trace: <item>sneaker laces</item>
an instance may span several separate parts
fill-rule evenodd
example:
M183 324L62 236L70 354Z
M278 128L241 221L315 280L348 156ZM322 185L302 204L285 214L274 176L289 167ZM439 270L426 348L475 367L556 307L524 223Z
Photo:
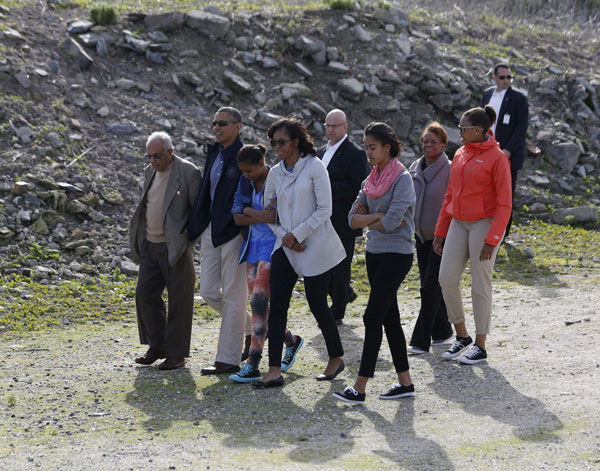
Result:
M344 393L351 394L355 396L358 396L358 391L353 388L354 387L348 386L344 389Z
M477 356L482 352L481 348L476 345L473 345L470 350L467 354L466 357L468 358L472 358Z
M250 364L246 363L242 369L237 373L237 376L242 377L248 376L253 371L253 367Z
M291 362L297 347L296 342L291 346L286 346L286 352L283 359L282 363L287 364Z

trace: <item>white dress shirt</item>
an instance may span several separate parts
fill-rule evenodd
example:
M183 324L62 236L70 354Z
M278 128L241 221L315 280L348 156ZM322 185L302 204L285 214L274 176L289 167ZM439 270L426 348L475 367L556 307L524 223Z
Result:
M496 88L493 93L488 104L492 106L495 111L497 116L496 120L492 126L491 129L495 136L496 126L498 122L500 110L504 97L506 93L507 89L502 90L504 91L498 92Z
M348 138L346 133L343 138L339 140L336 144L332 145L331 146L329 140L328 143L324 155L323 153L322 161L325 167L327 168L333 156L339 147L344 141L344 140Z

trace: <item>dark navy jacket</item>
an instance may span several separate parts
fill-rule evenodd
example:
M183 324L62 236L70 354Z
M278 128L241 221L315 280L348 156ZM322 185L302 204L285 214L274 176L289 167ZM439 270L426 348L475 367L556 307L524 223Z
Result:
M204 170L204 178L193 205L188 225L188 233L190 240L195 241L211 223L211 237L213 245L217 247L235 238L240 232L240 227L235 225L232 212L233 198L237 188L239 180L242 174L237 165L237 155L243 144L239 136L233 144L224 149L216 142L208 145ZM211 212L210 184L210 169L218 154L221 149L224 161L221 177L217 185Z

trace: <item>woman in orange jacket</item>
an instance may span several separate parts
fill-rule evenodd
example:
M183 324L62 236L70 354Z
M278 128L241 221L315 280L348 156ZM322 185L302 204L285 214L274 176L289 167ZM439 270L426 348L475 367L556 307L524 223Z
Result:
M500 148L490 129L496 118L495 110L488 104L484 108L473 108L464 113L459 124L459 128L463 145L456 153L452 162L448 187L435 229L433 247L435 252L442 255L439 278L450 322L454 325L457 337L451 348L441 356L445 359L454 359L471 347L458 361L467 364L475 364L487 361L485 343L491 320L492 296L491 278L496 255L511 213L512 201L512 192L509 160ZM460 282L468 260L471 264L473 313L475 320L476 336L474 344L466 329Z

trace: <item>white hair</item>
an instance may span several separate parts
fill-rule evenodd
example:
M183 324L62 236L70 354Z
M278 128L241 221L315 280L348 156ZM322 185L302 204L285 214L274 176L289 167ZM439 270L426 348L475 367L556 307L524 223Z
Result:
M159 140L162 142L165 151L174 149L171 138L169 134L163 131L155 132L148 136L146 143L146 148L154 139Z

